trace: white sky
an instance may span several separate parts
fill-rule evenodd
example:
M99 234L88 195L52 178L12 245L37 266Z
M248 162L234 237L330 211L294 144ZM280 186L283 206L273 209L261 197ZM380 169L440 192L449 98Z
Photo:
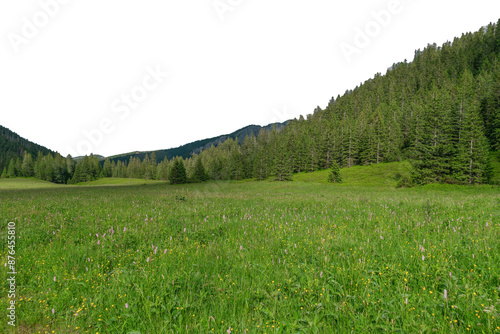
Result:
M66 155L92 152L107 156L120 153L171 148L193 141L228 133L250 124L262 125L312 113L316 106L325 107L332 96L342 95L378 72L384 73L393 63L413 59L414 50L435 42L439 45L465 32L474 31L500 18L500 2L496 0L455 1L403 0L312 0L308 1L286 0L106 0L5 0L0 3L0 124L30 140ZM170 74L158 85L147 73L156 69ZM360 48L348 60L340 48L348 44L356 48L355 37ZM366 46L360 45L364 40L356 32L367 28L372 36ZM122 101L123 93L141 100L130 108ZM392 13L377 25L373 14L391 9ZM102 122L107 133L98 134ZM141 88L145 79L150 92ZM93 143L83 134L90 131Z

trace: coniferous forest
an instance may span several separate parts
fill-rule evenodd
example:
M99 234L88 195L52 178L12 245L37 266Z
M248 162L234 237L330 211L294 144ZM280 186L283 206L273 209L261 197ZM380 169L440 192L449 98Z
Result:
M407 186L431 183L473 184L490 183L492 175L492 160L500 149L500 19L497 24L492 23L476 32L464 34L441 46L434 44L416 52L412 62L405 61L392 65L383 76L379 73L359 86L331 99L325 109L317 107L312 114L290 121L284 126L267 130L262 129L257 136L251 135L240 141L231 138L186 159L178 158L158 162L154 153L141 160L132 156L128 162L106 160L100 162L96 156L85 157L76 163L70 156L64 158L57 154L39 152L37 156L25 151L21 157L12 157L3 169L2 177L31 176L57 183L78 183L102 177L124 177L169 180L174 183L193 181L213 180L266 179L271 177L280 181L290 180L293 173L328 169L337 164L342 168L363 165L409 160L413 167L411 178L403 181ZM186 177L178 174L183 169Z

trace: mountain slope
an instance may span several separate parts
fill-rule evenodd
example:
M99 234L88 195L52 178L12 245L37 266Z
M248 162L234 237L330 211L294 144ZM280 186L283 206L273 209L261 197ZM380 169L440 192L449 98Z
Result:
M407 160L412 162L411 184L444 183L471 184L492 183L495 166L490 157L489 150L500 151L500 20L472 32L466 33L440 46L431 43L423 50L417 50L412 62L404 61L391 66L384 75L379 73L343 95L332 99L324 110L318 108L306 119L292 120L280 131L268 131L236 149L232 142L202 152L201 157L212 179L237 179L243 177L265 179L270 176L275 176L277 180L290 180L292 173L306 171L310 172L328 168L335 162L342 167L349 167Z
M218 137L209 138L193 142L174 148L154 151L136 152L127 153L109 157L111 161L119 162L117 161L128 162L132 156L133 157L143 160L146 154L150 155L154 152L158 162L163 160L165 157L169 160L177 156L186 159L194 154L198 154L202 151L209 148L213 145L216 146L230 138L235 140L237 137L240 144L246 136L251 136L252 133L256 137L261 130L262 129L269 130L275 126L280 129L284 125L289 121L282 123L275 123L264 126L254 125L250 125L235 131L230 134L217 136Z
M39 150L42 154L46 155L50 153L53 154L55 153L51 150L42 146L34 143L22 137L10 130L0 125L0 174L4 167L6 168L11 158L18 158L22 161L23 156L25 152L30 153L35 159Z

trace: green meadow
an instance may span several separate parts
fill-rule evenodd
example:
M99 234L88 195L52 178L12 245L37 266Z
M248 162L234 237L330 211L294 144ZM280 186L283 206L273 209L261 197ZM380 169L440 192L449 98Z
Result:
M496 186L461 186L439 185L400 189L395 187L399 178L409 174L409 165L404 162L342 169L343 184L327 184L327 171L297 174L292 182L255 181L219 182L173 186L164 182L127 179L104 179L81 185L63 186L32 179L0 179L1 265L7 264L8 222L16 222L16 327L7 325L8 267L1 271L0 309L4 312L0 333L353 333L500 333L500 188Z

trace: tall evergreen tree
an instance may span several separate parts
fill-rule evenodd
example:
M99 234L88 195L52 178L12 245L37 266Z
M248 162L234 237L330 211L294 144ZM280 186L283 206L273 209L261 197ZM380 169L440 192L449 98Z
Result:
M187 178L186 171L182 158L178 158L176 159L175 159L172 167L169 173L169 180L171 184L182 184L187 182Z
M340 168L337 162L335 161L333 161L331 167L330 166L330 171L328 177L328 181L334 183L338 183L342 182L342 178L340 172Z
M106 177L112 177L112 165L110 160L108 156L105 161L103 165L103 176Z
M202 182L206 181L210 178L209 177L203 164L200 156L199 155L196 159L193 175L192 174L191 181L194 182Z

